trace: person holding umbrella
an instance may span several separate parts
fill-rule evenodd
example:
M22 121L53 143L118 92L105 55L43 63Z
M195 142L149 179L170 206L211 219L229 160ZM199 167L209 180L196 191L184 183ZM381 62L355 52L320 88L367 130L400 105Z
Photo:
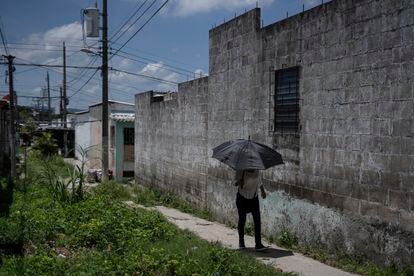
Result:
M253 217L255 236L255 251L261 251L267 248L262 244L261 239L261 223L259 202L258 195L258 188L260 187L262 199L266 198L266 194L263 186L260 182L258 170L244 170L242 171L236 171L236 185L238 186L238 190L236 200L236 204L238 212L239 219L238 223L239 245L240 250L245 248L244 235L245 226L247 214L251 212Z
M266 249L261 242L261 226L260 211L258 195L258 189L260 188L262 197L265 198L266 194L263 187L260 183L259 170L264 170L275 165L284 164L280 154L268 146L255 142L251 141L249 136L249 140L241 139L228 141L214 148L212 157L215 158L229 166L236 171L236 185L238 189L236 200L236 204L238 211L239 219L238 223L239 243L239 248L245 248L244 237L244 230L247 214L252 213L255 231L255 250L260 251Z

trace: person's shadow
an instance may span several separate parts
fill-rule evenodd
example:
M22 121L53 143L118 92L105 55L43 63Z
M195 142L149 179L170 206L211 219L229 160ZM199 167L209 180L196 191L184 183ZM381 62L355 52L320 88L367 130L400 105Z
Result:
M292 251L288 250L279 249L273 248L267 248L262 251L256 251L254 247L249 248L241 249L240 252L241 252L253 255L257 257L273 258L277 258L294 255Z

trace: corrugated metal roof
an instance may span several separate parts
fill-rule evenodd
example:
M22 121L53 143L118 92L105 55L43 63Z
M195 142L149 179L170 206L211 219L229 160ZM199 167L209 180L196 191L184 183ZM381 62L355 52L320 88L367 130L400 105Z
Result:
M111 119L115 121L126 122L134 122L135 118L135 114L133 113L122 113L116 112L118 113L111 113L110 118Z

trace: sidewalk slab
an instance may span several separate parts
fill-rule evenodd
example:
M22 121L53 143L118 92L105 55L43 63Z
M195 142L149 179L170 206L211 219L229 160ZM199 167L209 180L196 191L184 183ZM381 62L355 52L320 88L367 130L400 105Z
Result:
M258 260L282 270L285 272L292 272L307 276L344 276L355 275L327 265L312 259L305 256L263 241L263 244L270 247L266 251L262 252L255 252L254 247L254 237L246 235L245 237L246 249L241 250L249 254L253 254ZM224 247L238 251L238 234L236 229L232 229L222 224L205 220L182 212L178 210L161 206L158 206L145 209L156 210L162 214L172 223L181 229L188 230L196 234L201 238L211 242L220 242ZM139 207L146 208L130 201L125 203L126 207L134 208Z

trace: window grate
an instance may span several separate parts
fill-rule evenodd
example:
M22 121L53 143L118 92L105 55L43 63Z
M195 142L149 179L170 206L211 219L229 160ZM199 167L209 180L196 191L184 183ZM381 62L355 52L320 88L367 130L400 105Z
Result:
M285 132L297 132L299 127L299 67L290 67L292 68L283 69L275 71L275 118L274 122L276 131Z

